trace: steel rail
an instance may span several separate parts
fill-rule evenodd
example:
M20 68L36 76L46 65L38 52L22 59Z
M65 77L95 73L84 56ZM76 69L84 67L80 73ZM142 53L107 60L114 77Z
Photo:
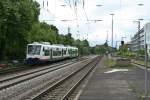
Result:
M80 85L81 82L90 74L91 71L96 67L96 65L98 64L98 60L88 71L61 99L61 100L70 100L68 99L70 95L72 94L75 89ZM99 60L99 59L98 59Z
M40 76L46 74L50 72L56 71L56 70L69 66L67 65L71 65L76 63L78 62L74 62L70 63L66 65L66 64L60 66L62 67L55 68L49 71L47 71L43 73L41 73L37 75L23 79L16 82L11 83L6 85L0 86L0 90L2 90L10 87L23 82L29 80ZM87 60L82 60L85 61ZM51 69L50 67L49 69ZM46 68L46 70L47 70L47 69ZM33 73L32 72L32 74L33 74Z
M35 95L29 98L32 100L36 100L39 99L43 96L47 94L47 92L54 89L58 86L62 84L62 83L66 81L70 78L75 75L86 67L90 65L91 64L93 64L91 63L96 61L94 60L98 58L93 59L93 60L89 62L81 68L74 72L73 72L67 76L58 81L52 85L45 89Z
M21 77L35 73L49 69L57 66L61 64L67 64L69 62L64 63L63 61L62 63L58 63L48 66L50 67L42 68L40 69L35 71L29 72L19 75L10 77L11 78L5 78L1 80L0 79L0 83L3 82L7 81ZM75 62L74 60L73 62Z
M0 75L3 75L3 74L8 74L8 73L16 72L16 71L22 71L23 70L33 69L33 68L40 67L41 66L41 64L39 65L30 66L29 65L27 66L28 65L20 66L21 67L7 68L7 69L0 69ZM66 60L64 60L64 63ZM46 66L44 65L44 66ZM67 60L68 61L68 60ZM54 63L55 64L55 63ZM43 66L43 65L42 65Z

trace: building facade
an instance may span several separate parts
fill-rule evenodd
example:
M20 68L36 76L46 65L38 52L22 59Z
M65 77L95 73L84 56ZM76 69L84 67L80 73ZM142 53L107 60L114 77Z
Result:
M135 36L131 38L131 46L130 50L135 52L141 49L145 49L145 42L147 45L147 51L149 58L150 56L150 23L146 23L148 24L145 24L143 28L138 32L134 35Z
M130 50L135 52L141 49L144 49L144 28L143 28L135 34L131 39L131 46Z

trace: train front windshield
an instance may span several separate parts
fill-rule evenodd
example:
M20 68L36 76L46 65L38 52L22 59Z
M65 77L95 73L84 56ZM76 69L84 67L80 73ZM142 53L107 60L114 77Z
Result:
M28 54L33 55L40 55L41 45L28 45Z

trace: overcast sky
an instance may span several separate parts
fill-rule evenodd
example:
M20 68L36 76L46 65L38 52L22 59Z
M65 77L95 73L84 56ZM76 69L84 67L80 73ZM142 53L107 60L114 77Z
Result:
M141 28L146 23L150 21L150 13L149 8L150 0L36 0L41 6L41 10L39 19L40 21L44 21L50 24L56 25L59 30L60 35L61 34L67 34L67 30L69 26L71 28L71 32L74 38L77 39L87 39L90 43L91 47L97 44L102 44L106 41L107 35L108 32L108 36L109 44L111 44L111 22L112 18L110 14L112 13L115 14L114 17L114 47L115 45L116 41L120 41L122 36L123 37L127 37L123 39L126 41L126 42L131 40L130 39L137 31L137 23L133 21L135 21L139 19L144 19L141 23ZM144 4L143 6L139 6L138 4ZM93 21L95 20L103 20L101 21ZM97 5L103 5L101 6L95 6ZM71 20L69 21L63 21L65 20Z

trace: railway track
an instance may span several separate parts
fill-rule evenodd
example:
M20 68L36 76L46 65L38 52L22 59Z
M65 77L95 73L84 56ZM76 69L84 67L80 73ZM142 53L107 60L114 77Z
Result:
M84 60L86 59L79 59L79 60L75 59L74 60L70 60L62 62L56 63L51 65L43 66L35 68L29 70L25 70L18 72L14 73L16 72L12 73L6 74L0 76L0 83L11 80L17 78L32 74L42 71L55 67L61 65L65 64L74 63L80 60Z
M50 86L48 87L47 88L36 95L28 99L35 100L70 100L68 99L69 97L72 93L78 86L78 84L79 86L81 81L82 83L82 80L86 78L86 77L95 67L99 61L100 59L100 57L95 58L92 62L91 62L87 64L75 72L73 72L67 76Z
M34 71L27 73L22 73L21 75L17 75L7 78L1 79L0 82L1 83L0 86L0 90L8 88L12 86L28 80L32 79L37 77L51 72L54 71L58 70L65 67L73 64L77 62L78 61L72 61L74 62L65 63L61 63L53 65L49 67L49 66L45 68L44 68Z
M47 66L45 64L41 64L39 65L30 66L28 65L29 66L26 65L17 67L4 69L0 69L0 75L8 74L11 73L24 70L28 70L29 69L30 70L31 68L31 70L38 67L45 66ZM66 63L71 61L73 59L69 60L65 60L61 62L59 63L63 63L62 62L65 63L66 61ZM52 65L55 64L54 61ZM82 58L77 58L80 59L84 59ZM57 61L57 63L58 63L58 62Z
M62 72L61 74L56 71L58 71L64 69L68 69L64 67L67 66L71 66L75 65L74 66L78 63L78 64L81 63L86 64L84 63L89 61L87 58L85 61L85 59L82 61L74 62L74 63L72 62L62 65L56 67L56 66L52 68L43 70L41 71L37 71L32 73L26 74L23 75L25 76L19 76L16 78L12 78L9 80L10 79L1 80L0 89L0 100L9 100L11 97L11 100L19 100L18 98L22 98L26 94L26 90L28 94L29 93L32 91L30 90L32 87L36 87L36 89L35 90L40 87L40 89L43 84L45 85L50 84L51 84L56 81L60 80L66 73L67 75L66 71ZM73 69L72 67L72 70L70 67L70 71L71 70L73 71L75 68ZM49 80L49 78L51 82L45 82L47 81ZM51 74L53 73L53 75L51 76L48 75ZM19 95L22 93L24 95ZM23 92L24 90L25 92L25 93ZM12 98L13 96L14 98L14 99ZM52 76L54 76L55 74L55 77ZM67 68L69 69L69 67ZM57 74L59 74L58 76ZM57 76L56 78L56 74ZM17 99L16 98L17 96Z

